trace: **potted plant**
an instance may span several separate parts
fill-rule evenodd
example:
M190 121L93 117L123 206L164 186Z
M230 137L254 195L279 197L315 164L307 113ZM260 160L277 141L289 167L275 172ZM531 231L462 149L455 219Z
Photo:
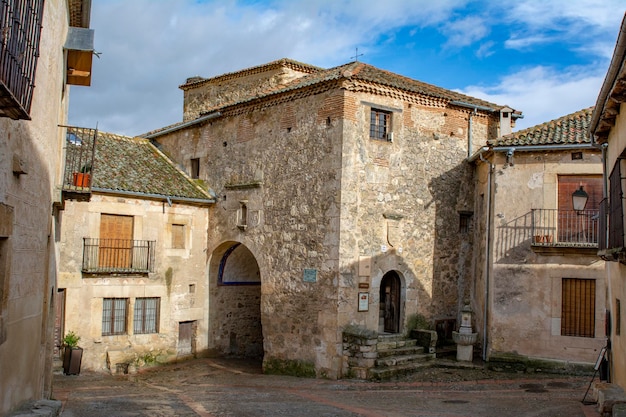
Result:
M81 168L79 172L73 172L73 185L79 187L83 187L85 188L90 186L90 177L91 165L88 163Z
M80 341L80 337L74 331L69 331L62 340L64 349L63 366L64 374L69 375L77 375L80 373L80 369L82 358L83 349L78 346L78 342Z

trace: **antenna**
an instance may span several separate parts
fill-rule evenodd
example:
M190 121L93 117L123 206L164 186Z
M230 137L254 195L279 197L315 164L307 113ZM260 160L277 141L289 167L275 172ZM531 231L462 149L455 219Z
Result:
M358 61L359 56L363 56L363 54L359 54L358 51L358 47L356 47L355 50L355 56L352 56L351 59L354 59L357 63Z

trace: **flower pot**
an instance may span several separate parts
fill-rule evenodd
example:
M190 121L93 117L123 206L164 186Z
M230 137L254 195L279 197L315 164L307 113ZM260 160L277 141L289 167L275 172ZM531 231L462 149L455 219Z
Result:
M535 243L543 243L544 241L544 236L542 235L535 235L534 238Z
M88 173L80 173L76 172L74 173L73 174L73 185L77 187L81 187L85 188L89 187L90 183L90 174Z
M71 348L67 346L64 351L63 362L63 371L65 375L78 375L80 372L80 368L81 366L83 349L79 347L75 347Z

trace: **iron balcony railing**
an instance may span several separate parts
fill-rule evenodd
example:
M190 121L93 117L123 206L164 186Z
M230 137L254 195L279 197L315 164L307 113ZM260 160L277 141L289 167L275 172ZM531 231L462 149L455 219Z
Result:
M581 247L585 247L598 248L599 210L570 211L551 209L532 209L532 245L537 246Z
M97 129L73 127L69 126L59 126L66 129L65 156L65 160L63 184L63 191L78 193L89 193L91 188L94 165L95 150L97 137L98 133Z
M90 273L145 273L154 272L155 256L155 241L139 240L111 239L84 238L83 263L82 268L83 272Z

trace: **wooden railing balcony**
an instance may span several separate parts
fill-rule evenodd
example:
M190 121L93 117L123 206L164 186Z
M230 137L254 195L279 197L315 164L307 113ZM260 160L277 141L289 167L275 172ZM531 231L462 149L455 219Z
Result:
M82 271L86 273L145 273L154 272L156 242L143 240L108 239L88 238L84 238L84 242Z
M599 213L600 210L569 211L550 209L532 209L532 246L598 248Z

